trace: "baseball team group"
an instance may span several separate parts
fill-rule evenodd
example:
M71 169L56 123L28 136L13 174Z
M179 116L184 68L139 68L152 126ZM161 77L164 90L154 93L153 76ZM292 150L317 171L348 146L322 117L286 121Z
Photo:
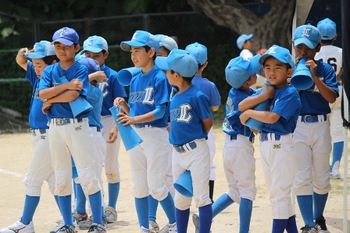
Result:
M260 232L292 233L329 233L323 213L331 187L330 178L340 179L339 164L343 152L344 142L340 103L342 88L342 50L332 44L337 37L336 24L326 17L315 26L308 24L297 27L293 36L294 59L288 49L275 44L266 50L260 50L255 56L252 52L253 34L239 36L236 43L242 54L229 61L224 71L226 83L231 86L226 103L226 112L222 125L225 140L223 150L223 165L228 188L217 200L213 199L215 172L213 161L215 150L212 112L218 110L221 103L220 94L215 84L203 76L203 71L208 66L207 47L197 41L180 50L176 42L171 36L136 30L131 39L120 43L120 49L129 53L136 72L124 73L115 71L105 64L109 55L107 42L103 37L95 35L88 37L80 47L78 34L73 28L64 27L54 32L51 41L43 40L37 42L31 49L21 47L16 57L16 63L25 70L25 78L31 83L33 90L30 105L29 122L34 153L28 170L24 179L25 197L22 215L13 225L1 229L0 233L35 233L33 217L40 200L42 184L46 181L63 219L49 232L54 233L74 233L81 229L91 233L104 233L108 231L107 225L117 221L117 204L121 181L119 169L118 156L120 144L128 139L128 135L121 136L121 127L130 127L143 141L128 150L135 206L139 227L135 231L147 233L186 233L189 225L191 203L193 199L198 210L192 217L196 233L210 233L212 219L234 202L239 205L239 225L235 231L249 233L254 200L256 195L254 145L255 136L259 138L260 158L272 210L272 225ZM297 227L292 199L293 188L304 224ZM161 229L156 220L157 210L159 203L169 222ZM190 186L189 194L175 187L173 183L181 180L184 186ZM103 191L102 176L104 172L108 187ZM112 114L111 107L118 109L118 114ZM263 78L257 73L262 70L265 74ZM257 82L262 82L260 88L255 88Z

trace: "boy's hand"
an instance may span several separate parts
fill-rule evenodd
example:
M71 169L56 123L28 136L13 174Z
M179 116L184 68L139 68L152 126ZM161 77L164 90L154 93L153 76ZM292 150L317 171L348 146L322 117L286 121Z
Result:
M100 82L104 82L108 81L108 79L104 71L97 71L93 73L93 77L95 81Z
M118 109L119 106L123 107L121 108L127 107L128 104L127 103L124 98L120 97L117 97L116 99L115 97L114 104Z
M245 125L247 120L250 118L249 115L248 116L250 110L247 110L243 112L239 117L242 124Z
M80 80L79 82L79 79L72 79L68 84L68 88L66 89L71 90L78 90L78 91L82 90L83 86L83 84Z
M49 109L52 105L53 104L48 101L45 101L43 104L42 108L42 112L45 114L48 114Z
M316 74L317 70L317 64L314 60L310 59L311 60L307 60L305 63L305 65L309 67L310 69L310 71L313 77L315 77L316 76L317 78L317 72Z
M119 117L117 121L118 121L118 123L125 125L123 126L132 125L138 122L136 122L134 117L130 117L130 116L120 112L117 116Z
M116 126L114 126L110 131L109 136L109 140L108 138L107 143L114 143L116 140L118 136L118 130Z
M270 99L274 97L275 93L275 87L273 86L264 84L263 87L264 89L263 94L264 92L267 97L267 99Z

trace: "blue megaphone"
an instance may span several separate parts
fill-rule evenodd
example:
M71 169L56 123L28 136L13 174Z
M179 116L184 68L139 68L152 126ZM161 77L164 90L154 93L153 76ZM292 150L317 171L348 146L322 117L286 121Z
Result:
M263 123L255 119L251 118L249 118L246 122L246 126L250 127L248 128L252 128L259 131L262 129ZM259 111L266 111L268 107L268 105L269 99L268 99L264 101L255 106L253 109ZM272 85L268 82L264 83L268 86L270 86ZM254 96L254 95L255 94L251 95Z
M127 151L137 146L141 143L142 143L142 140L132 127L129 125L127 125L125 126L117 121L119 117L119 116L116 115L119 113L119 110L114 106L109 109L113 116L117 127L119 131L121 137L125 147Z
M191 174L189 170L186 170L178 179L175 183L174 181L174 188L181 194L186 197L193 197L193 188Z
M309 88L314 84L313 80L309 67L308 68L305 64L308 58L304 57L300 59L295 71L294 72L291 78L291 79L290 83L298 90L305 90Z
M90 112L93 108L91 104L83 97L82 96L78 96L76 99L70 102L69 103L71 110L73 114L74 118L79 118L84 115ZM69 82L65 76L64 76L60 78L62 83L67 83Z
M142 69L141 68L131 67L129 68L125 68L119 71L118 74L118 78L117 76L118 81L121 85L126 86L130 85L130 82L133 77L141 72Z

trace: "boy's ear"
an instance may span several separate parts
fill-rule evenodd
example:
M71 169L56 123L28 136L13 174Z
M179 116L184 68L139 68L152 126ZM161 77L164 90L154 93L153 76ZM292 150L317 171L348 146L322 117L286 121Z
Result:
M315 52L319 52L321 48L321 44L319 43L316 47L315 49L317 51Z
M104 55L104 59L107 59L109 55L109 52L107 51L102 55Z
M80 50L80 44L76 44L78 45L75 45L75 52L79 52Z
M292 74L293 76L294 70L293 68L288 68L287 73L287 77L290 78L291 78Z

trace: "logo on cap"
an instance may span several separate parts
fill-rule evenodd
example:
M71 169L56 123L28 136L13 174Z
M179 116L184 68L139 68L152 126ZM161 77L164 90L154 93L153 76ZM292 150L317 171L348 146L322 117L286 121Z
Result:
M312 29L308 28L304 28L302 32L302 35L300 36L304 36L309 37L310 35L310 30Z

